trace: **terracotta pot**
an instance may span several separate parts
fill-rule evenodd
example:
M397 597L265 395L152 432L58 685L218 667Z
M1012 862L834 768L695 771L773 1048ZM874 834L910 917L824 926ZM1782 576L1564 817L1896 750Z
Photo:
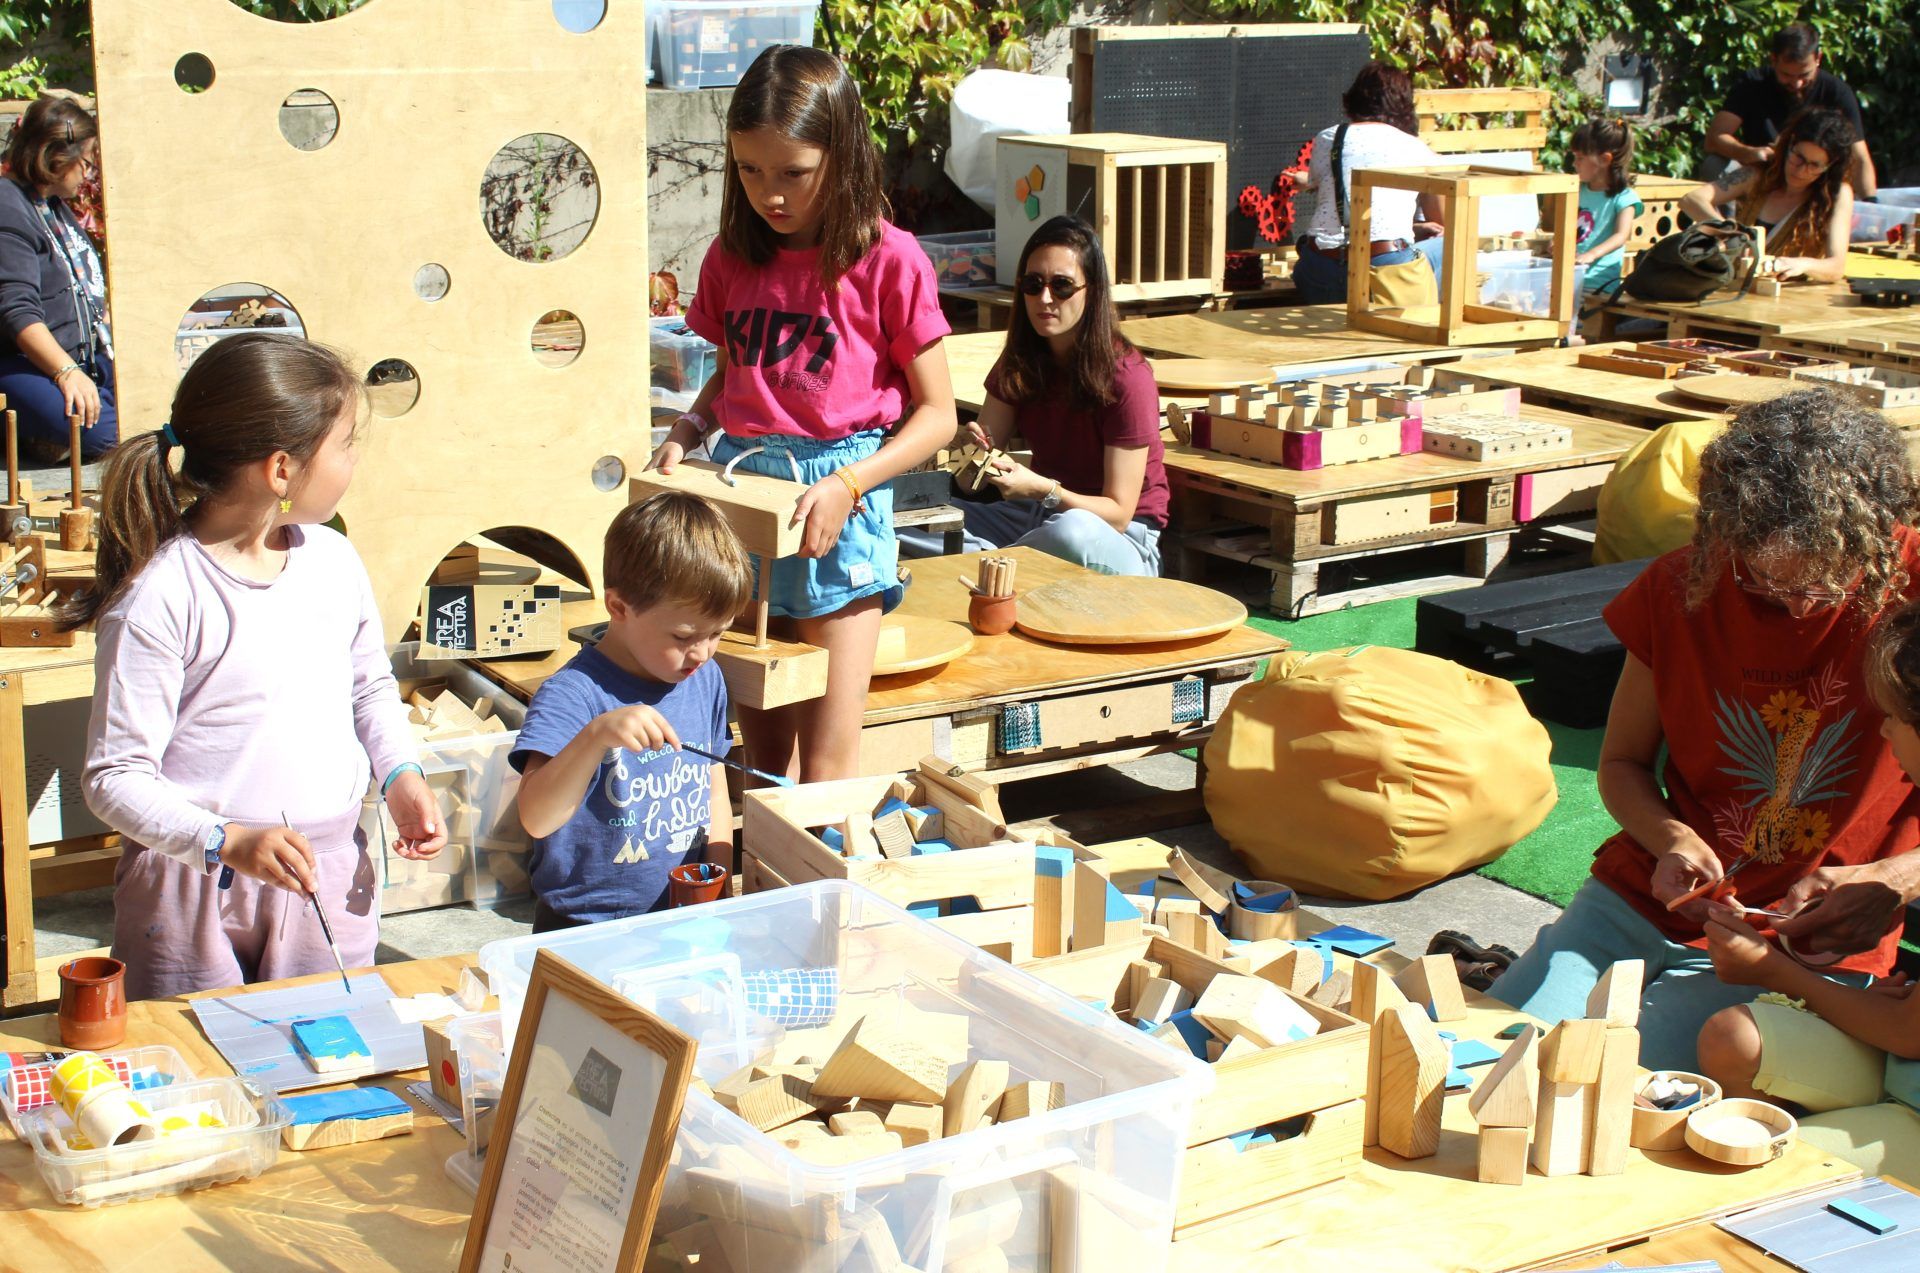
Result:
M670 890L671 906L678 907L706 903L727 896L730 882L730 873L727 868L713 863L685 863L670 870Z
M977 634L984 636L1000 635L1010 631L1015 623L1017 611L1017 596L1013 594L995 597L975 593L970 597L968 609L968 623Z
M123 962L107 957L91 956L72 960L59 968L60 993L58 1019L61 1041L65 1046L86 1051L95 1051L119 1045L126 1035L127 1009L124 986L126 967Z

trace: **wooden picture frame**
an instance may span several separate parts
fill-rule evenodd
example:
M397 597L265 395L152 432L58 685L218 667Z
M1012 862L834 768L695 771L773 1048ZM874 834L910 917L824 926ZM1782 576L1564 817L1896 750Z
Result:
M461 1273L598 1267L623 1273L642 1273L697 1048L695 1040L549 951L538 950L459 1267ZM638 1145L624 1215L579 1192L573 1172L605 1159L574 1148L532 1160L538 1129L523 1129L522 1107L544 1114L553 1096L571 1099L546 1125L603 1146L615 1165L632 1163L626 1153ZM567 1260L541 1256L539 1226L516 1242L514 1220L526 1214L508 1198L497 1233L494 1220L503 1185L509 1192L539 1184L553 1200L546 1213L553 1217L567 1207L578 1222ZM605 1243L598 1259L578 1246L596 1235ZM644 1136L621 1136L638 1121L644 1121Z

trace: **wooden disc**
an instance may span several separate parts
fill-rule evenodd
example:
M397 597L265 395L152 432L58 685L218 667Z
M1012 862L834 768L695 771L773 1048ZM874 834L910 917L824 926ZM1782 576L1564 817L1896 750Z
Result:
M1164 393L1208 394L1236 389L1246 385L1267 384L1274 378L1274 370L1271 365L1231 359L1205 358L1166 358L1150 360L1149 364L1158 388Z
M967 653L973 644L973 633L963 624L896 612L884 618L876 650L874 675L891 675L945 665Z
M1244 606L1229 596L1189 583L1170 579L1090 574L1042 586L1019 597L1016 626L1030 636L1065 644L1120 645L1177 641L1221 634L1242 624L1248 615Z
M1721 405L1737 407L1771 400L1785 394L1818 386L1815 382L1779 377L1735 373L1694 377L1681 377L1671 382L1671 387L1683 395Z

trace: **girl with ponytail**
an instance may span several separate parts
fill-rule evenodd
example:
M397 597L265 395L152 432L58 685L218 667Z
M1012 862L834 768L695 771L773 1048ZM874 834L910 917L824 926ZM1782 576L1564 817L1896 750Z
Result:
M126 963L130 997L158 997L324 971L333 965L314 903L324 910L347 963L371 965L377 939L377 880L358 822L370 774L378 779L406 857L432 857L445 842L444 820L420 771L364 567L346 538L325 526L349 486L364 398L360 380L336 353L301 339L249 332L208 348L181 379L166 426L120 443L107 459L95 588L75 599L64 620L97 629L96 684L83 783L88 806L127 840L116 874L114 955Z

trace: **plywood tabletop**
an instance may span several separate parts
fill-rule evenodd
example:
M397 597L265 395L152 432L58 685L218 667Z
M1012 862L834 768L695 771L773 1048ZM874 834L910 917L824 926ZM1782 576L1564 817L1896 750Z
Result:
M1314 305L1176 315L1122 320L1118 329L1139 348L1151 354L1262 362L1276 366L1430 352L1446 347L1349 329L1345 305Z
M1684 319L1695 325L1745 328L1764 334L1786 335L1829 328L1874 326L1887 320L1887 310L1860 304L1844 283L1826 284L1787 284L1777 297L1738 294L1731 291L1716 292L1700 302L1654 302L1625 297L1608 307L1622 313L1669 319Z

